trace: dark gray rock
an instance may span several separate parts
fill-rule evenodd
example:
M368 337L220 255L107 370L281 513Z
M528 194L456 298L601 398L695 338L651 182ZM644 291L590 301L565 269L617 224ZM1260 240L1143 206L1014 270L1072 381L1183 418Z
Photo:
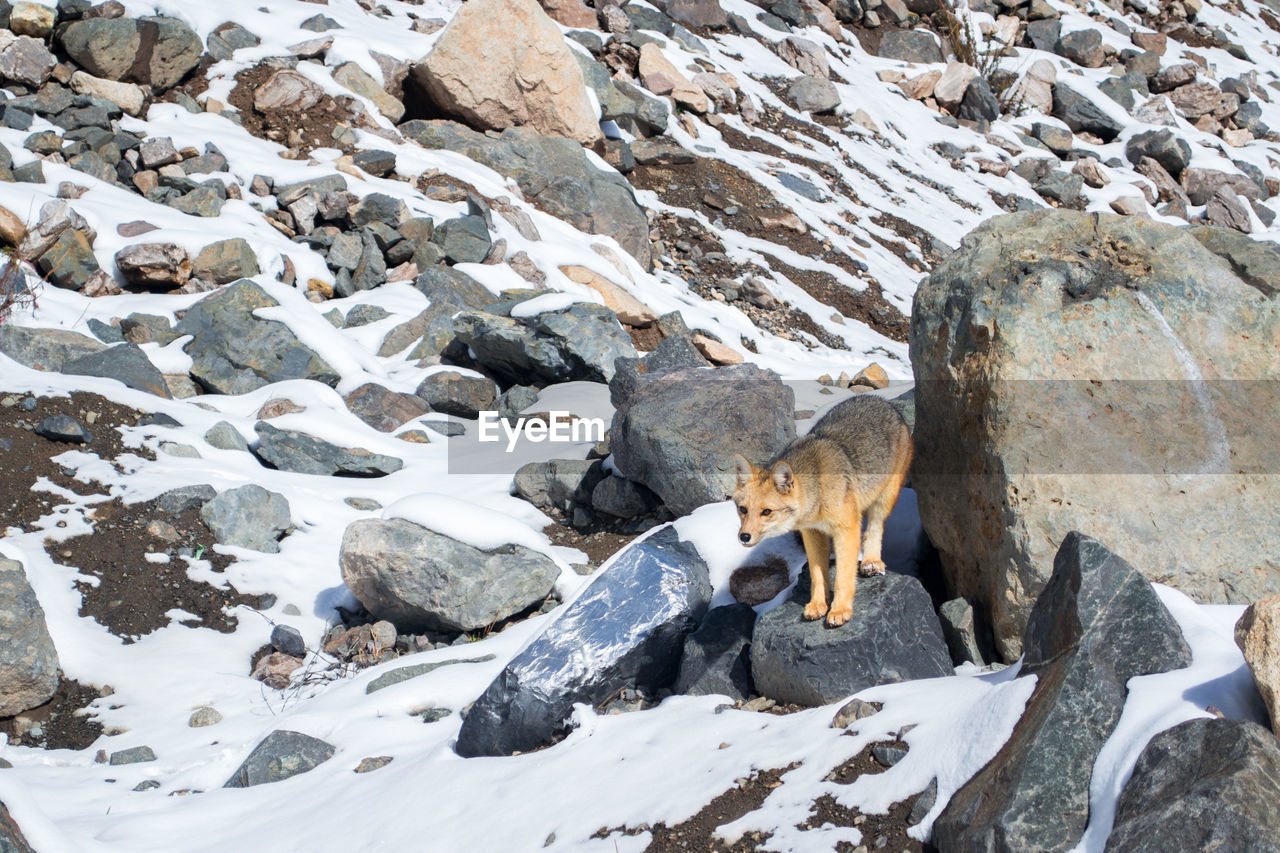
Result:
M218 543L276 554L279 550L278 540L292 527L288 501L283 495L268 491L255 483L222 492L204 504L200 513L201 520L212 531Z
M274 649L284 654L299 658L305 657L307 650L305 641L301 633L294 627L283 624L278 624L272 630L269 642Z
M1136 101L1134 89L1125 77L1109 77L1098 84L1100 91L1129 111L1133 111Z
M728 21L727 14L717 0L660 0L657 4L672 20L690 27L717 29L725 27Z
M928 595L916 578L891 572L884 575L859 579L849 622L838 628L828 628L823 620L806 621L802 614L809 597L809 572L803 572L789 601L759 617L751 645L751 670L756 689L761 694L782 703L816 706L831 703L873 685L950 675L954 673L943 635Z
M371 452L362 448L344 448L302 432L279 429L263 420L254 425L260 441L254 453L266 463L281 470L325 476L378 477L392 473L403 467L403 461L398 458Z
M801 76L792 80L787 89L787 96L797 110L803 112L824 113L833 112L841 103L838 92L831 82L823 78L811 76Z
M59 414L44 418L35 425L34 432L38 435L53 441L72 443L87 443L92 441L92 436L85 427L76 420L65 414Z
M144 745L110 753L108 764L112 766L151 762L157 760L154 751L148 746Z
M681 516L704 504L722 500L733 490L734 470L733 455L738 452L758 461L768 460L794 437L794 394L775 374L747 364L713 370L689 369L637 376L633 392L615 410L611 433L611 448L619 473L655 491L672 512Z
M1240 106L1232 118L1237 127L1248 130L1257 138L1266 137L1271 131L1270 127L1262 120L1262 107L1257 101L1247 101Z
M986 77L979 75L972 80L967 88L958 108L957 113L957 118L976 122L983 121L989 122L996 120L1000 114L1000 107L999 102Z
M1166 128L1136 134L1125 144L1125 154L1130 163L1137 165L1143 157L1150 157L1159 163L1176 180L1190 162L1192 152L1190 144Z
M566 730L574 703L599 704L626 686L649 691L669 685L676 676L685 635L695 628L707 609L711 594L708 568L693 546L679 540L674 529L668 528L626 547L559 616L543 633L517 654L474 704L461 726L455 750L462 756L507 755L544 746Z
M1130 678L1188 666L1192 658L1179 628L1144 577L1097 541L1073 531L1065 538L1055 558L1053 575L1034 605L1023 641L1023 664L1019 676L1037 676L1036 686L1014 731L997 755L956 793L933 826L933 841L941 849L1007 851L1066 851L1078 844L1088 822L1090 777L1094 761L1121 716Z
M74 22L59 34L62 46L76 63L95 76L150 85L160 90L173 86L197 64L204 48L199 36L184 23L174 18L154 16L139 18L92 18Z
M1095 135L1105 142L1110 142L1121 132L1122 126L1104 112L1090 100L1073 89L1060 80L1053 88L1053 104L1052 115L1061 120L1074 132L1087 132Z
M995 659L989 636L983 642L973 604L963 598L956 598L943 603L939 608L939 621L954 665L969 662L981 666Z
M1152 93L1161 94L1194 82L1198 73L1198 67L1193 61L1170 66L1149 77L1148 82L1149 89Z
M192 275L197 278L220 285L259 274L260 270L256 255L248 242L242 238L232 238L212 243L204 247L197 255L192 264Z
M779 558L772 558L764 562L740 566L731 573L729 585L731 595L738 602L752 606L757 606L772 600L791 585L790 571L786 561Z
M30 329L7 323L0 325L0 351L13 360L33 369L47 371L60 371L65 362L106 350L106 346L82 334L60 329Z
M29 583L21 563L0 557L0 717L9 717L40 706L53 697L60 682L58 656L46 624L44 611ZM0 820L0 841L3 841L3 824Z
M1060 170L1053 170L1035 184L1035 191L1043 197L1068 205L1075 201L1079 196L1083 187L1083 178L1079 175Z
M529 463L518 469L514 477L514 486L517 494L541 509L571 510L575 504L587 506L591 505L594 489L608 476L599 460L554 459L550 461Z
M456 371L442 371L428 375L414 392L434 411L469 419L476 419L480 411L493 409L499 390L492 380L482 376L465 375Z
M310 771L331 758L335 752L335 747L321 740L301 733L277 729L257 745L231 778L222 786L228 788L245 788L263 784L278 782L293 776Z
M114 379L131 388L147 392L167 399L172 398L163 376L136 343L128 342L118 344L100 352L68 360L62 365L62 372L66 374L99 377Z
M1073 143L1073 135L1069 130L1050 123L1037 122L1032 125L1031 135L1045 145L1051 152L1060 157L1064 157L1071 151Z
M1054 51L1061 37L1061 21L1057 18L1029 21L1026 25L1027 38L1037 50Z
M1245 853L1277 853L1280 849L1280 836L1276 835L1275 810L1280 800L1280 741L1255 722L1220 718L1188 720L1157 735L1145 746L1119 799L1114 824L1105 849L1111 853L1131 853L1176 850L1218 850Z
M246 48L255 47L262 43L258 36L236 23L228 21L214 29L207 38L207 46L209 54L220 61L232 58L235 50Z
M375 177L385 177L395 171L396 157L392 152L380 150L360 150L353 155L353 161L356 166Z
M493 405L500 418L514 418L535 404L539 399L537 389L522 385L515 385L499 396Z
M209 484L199 484L175 488L165 492L157 498L157 509L166 514L177 515L190 509L202 507L206 503L216 497L216 490Z
M631 187L619 173L599 169L587 158L579 144L570 139L540 136L528 128L509 128L496 137L485 136L454 122L413 120L400 125L402 134L427 148L455 151L475 160L516 181L527 198L542 210L565 219L580 230L613 236L622 247L646 268L651 266L648 219L636 201Z
M332 386L338 382L338 374L314 352L301 343L285 324L252 316L254 310L278 305L262 288L250 281L240 281L193 304L174 328L175 334L195 336L183 349L193 360L191 375L205 389L215 393L240 394L281 380L307 378Z
M710 364L697 349L686 330L682 333L677 332L670 334L651 351L640 358L621 358L615 364L615 376L610 382L610 398L615 408L631 397L641 375L655 374L689 368L711 368Z
M1207 249L1227 262L1234 273L1249 285L1268 297L1280 293L1280 246L1270 242L1255 240L1228 229L1199 226L1193 226L1186 231Z
M631 519L644 515L658 503L656 496L647 488L622 477L608 476L596 484L591 494L590 504L593 510L616 518Z
M62 289L80 290L100 268L90 242L82 231L69 227L59 235L50 248L37 259L36 266L47 281Z
M401 199L381 193L374 192L362 197L349 214L349 220L352 227L362 228L376 222L380 222L396 229L412 216L405 202Z
M634 111L633 122L643 133L660 134L665 132L669 119L669 110L666 100L653 96L640 87L622 79L613 79L613 85L624 96L632 101Z
M751 676L750 649L757 614L752 607L739 603L713 609L708 612L699 627L685 639L678 676L672 689L677 693L688 695L703 695L722 694L736 700L747 700L754 692Z
M523 546L507 544L488 552L402 519L364 519L351 524L344 534L339 559L345 584L372 615L393 622L401 632L437 631L464 632L483 629L540 603L549 595L560 570L548 557Z
M483 312L461 312L454 317L454 328L458 339L473 349L477 362L507 382L562 382L577 379L608 382L613 376L615 359L636 355L630 338L609 309L590 303L576 303L568 308L519 320Z
M120 320L117 328L122 340L127 340L139 345L152 342L165 346L177 338L173 332L169 319L159 315L144 314L136 312Z
M942 51L935 36L930 32L922 30L908 30L890 29L884 33L880 41L878 52L879 57L915 63L931 63L943 61Z
M443 667L460 664L470 664L486 662L493 659L494 655L488 654L475 658L459 658L415 664L394 669L383 673L369 682L365 691L367 695L408 680L422 676Z
M4 803L0 800L0 850L4 853L36 853L35 849L30 846L21 830L13 819Z
M1072 32L1062 36L1056 46L1055 52L1079 65L1090 68L1096 68L1101 67L1105 60L1100 33L1096 29L1090 28Z
M654 137L656 138L636 140L629 145L630 154L637 164L652 166L663 166L686 165L694 163L697 159L695 154L672 140L664 137Z
M902 747L879 745L872 746L872 756L875 761L882 766L887 767L892 767L906 757L908 750Z

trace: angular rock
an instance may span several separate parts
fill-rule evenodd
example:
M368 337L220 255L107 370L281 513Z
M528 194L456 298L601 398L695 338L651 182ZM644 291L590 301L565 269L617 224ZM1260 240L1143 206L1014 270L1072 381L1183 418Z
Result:
M244 238L231 238L209 244L200 251L192 264L192 276L219 286L244 278L248 278L260 274L260 269L256 255L249 243Z
M859 579L850 621L837 629L828 628L822 620L806 621L801 614L809 598L809 574L804 571L789 601L759 617L751 644L751 672L757 692L778 702L812 706L827 704L874 685L954 674L945 640L927 593L915 578L895 573Z
M939 619L953 664L958 665L965 662L970 662L982 666L994 657L993 650L984 647L990 644L980 642L975 611L971 603L962 598L956 598L942 604L939 608Z
M656 504L656 497L646 488L625 478L616 476L607 476L595 485L590 495L590 505L593 510L616 518L627 519L636 518L645 514Z
M115 254L116 265L128 284L132 286L178 288L190 278L192 265L190 257L186 250L174 244L149 243L130 245Z
M1189 143L1166 128L1137 134L1130 138L1125 147L1126 158L1135 165L1139 163L1142 157L1149 157L1157 161L1175 179L1179 177L1190 161L1192 152Z
M59 414L47 417L38 422L34 428L35 434L53 441L69 443L88 443L92 441L92 436L79 421L65 414Z
M1087 132L1096 135L1105 142L1109 142L1121 132L1122 126L1091 101L1060 81L1053 88L1053 106L1052 115L1061 120L1074 132Z
M365 519L350 524L343 537L339 558L345 584L371 614L394 623L400 632L442 631L467 632L485 628L541 603L551 592L560 571L549 558L524 546L508 544L486 551L402 519Z
M727 695L732 699L745 701L755 693L751 678L750 649L756 618L754 608L744 604L734 604L709 610L698 628L685 639L678 676L672 689L675 693L687 695Z
M828 79L829 69L824 49L813 41L795 36L788 36L782 40L778 46L778 51L781 58L804 75ZM904 31L894 31L885 35L885 39L892 35ZM884 39L881 40L881 50L884 50ZM926 61L940 61L940 54L938 60L923 60Z
M1252 223L1247 205L1230 189L1224 186L1218 189L1206 204L1205 218L1209 225L1228 227L1247 234L1252 232Z
M1246 175L1226 172L1196 166L1186 168L1182 174L1182 184L1190 204L1200 205L1205 204L1221 189L1225 187L1246 198L1260 200L1265 199L1265 193Z
M297 732L285 730L276 730L259 743L223 787L230 788L245 788L263 784L278 782L313 769L331 758L336 751L333 746L319 739Z
M1055 18L1029 21L1026 26L1027 38L1037 50L1052 51L1056 48L1061 36L1061 21Z
M10 717L40 706L52 698L60 682L58 657L46 624L44 612L28 581L22 563L0 557L0 717ZM0 841L4 824L0 821Z
M933 826L933 840L940 849L958 849L1066 851L1078 844L1089 818L1089 789L1094 760L1119 721L1130 678L1189 666L1192 657L1179 628L1144 577L1098 541L1072 531L1064 539L1054 559L1054 570L1027 623L1021 677L1035 675L1038 682L1012 735L994 758L955 794Z
M198 35L185 24L174 18L155 16L139 18L88 18L71 23L60 35L61 44L73 60L91 74L106 79L150 85L159 90L172 87L197 65L204 48Z
M977 69L967 64L957 61L952 61L947 64L940 78L935 85L933 95L939 106L949 110L957 109L970 85L978 76Z
M157 508L167 514L177 515L190 509L200 507L215 497L217 493L212 486L204 484L189 486L185 486L172 489L160 495L157 499Z
M291 528L290 507L285 497L255 484L251 484L222 492L204 504L200 511L201 520L212 531L218 543L276 554L279 550L278 540Z
M794 393L772 373L746 364L712 370L688 369L635 376L634 391L619 403L612 422L611 447L619 473L652 489L675 515L683 515L706 503L723 500L733 489L734 470L733 455L736 451L760 461L770 458L794 437ZM705 416L712 410L718 414L713 420Z
M163 376L137 344L126 341L99 352L68 360L62 365L61 372L68 374L115 379L130 388L147 392L168 399L172 397Z
M573 602L564 607L555 622L517 654L477 700L463 722L455 748L461 756L507 755L544 746L566 730L574 703L599 704L626 686L650 691L669 685L677 674L684 636L694 629L706 611L711 594L708 568L696 550L669 528L626 547Z
M301 658L276 651L269 654L259 659L250 677L262 682L268 687L278 690L284 690L290 686L292 674L303 666L304 662Z
M414 393L434 411L469 419L476 419L480 411L491 409L498 395L498 389L491 379L480 376L470 376L454 371L442 371L429 375L417 388Z
M555 459L544 462L531 462L518 469L514 477L514 486L517 494L541 509L558 509L570 512L575 505L590 505L594 490L607 475L599 460L585 460Z
M385 476L403 467L403 461L397 458L371 452L362 448L344 448L302 432L279 429L261 420L254 426L260 440L255 452L260 459L278 469L323 476L371 477Z
M1208 115L1217 120L1221 120L1234 114L1240 105L1237 95L1221 92L1214 83L1207 81L1197 81L1177 88L1171 91L1168 96L1180 115L1193 122L1202 116Z
M1280 596L1271 596L1252 603L1235 626L1235 639L1244 656L1270 717L1273 731L1280 737Z
M317 106L325 97L324 89L300 73L290 69L279 69L254 90L253 106L255 110L261 113L278 112L305 112Z
M908 30L890 29L882 36L877 53L880 57L914 63L929 63L942 62L944 57L935 36L926 30Z
M834 111L841 103L840 97L834 85L828 80L818 77L802 76L793 80L788 86L787 95L797 110L803 112L824 113Z
M101 98L114 104L130 115L138 115L141 111L147 96L140 86L132 83L113 81L95 77L79 70L71 75L70 84L72 90L78 94Z
M27 36L20 36L13 39L0 39L0 80L23 85L33 89L42 85L51 75L57 62L56 57L47 49L41 40Z
M717 29L725 27L728 22L728 15L717 0L660 0L657 4L670 19L690 27Z
M1190 232L1134 217L1042 211L992 219L971 234L918 288L912 312L911 359L916 381L916 452L912 477L925 530L938 550L949 588L989 613L998 649L1005 660L1017 659L1027 614L1045 582L1053 543L1077 527L1093 530L1152 580L1173 586L1203 602L1245 602L1280 592L1280 548L1268 532L1280 525L1280 507L1269 499L1270 438L1258 435L1256 413L1274 404L1274 386L1246 381L1188 382L1188 364L1221 378L1280 375L1280 353L1259 343L1280 336L1280 314L1272 303L1280 283L1273 253L1255 253L1254 242L1214 228L1214 249L1201 245ZM1123 365L1143 364L1142 380L1088 380L1126 375ZM1172 550L1158 530L1184 530L1182 547ZM971 460L990 460L976 470Z
M1058 42L1055 52L1084 67L1091 68L1101 67L1105 61L1105 56L1102 45L1101 34L1095 29L1091 28L1072 32L1062 36Z
M148 746L143 745L113 752L109 755L109 765L115 766L156 761L156 756L153 750Z
M431 240L439 246L446 259L452 263L482 263L488 255L492 246L492 240L483 217L469 215L447 220L436 227Z
M589 146L602 137L580 69L559 29L534 0L471 0L455 16L422 62L412 67L411 74L444 112L461 118L474 127L491 131L526 125L539 134L564 137ZM512 32L521 33L520 38L510 38Z
M1158 94L1168 92L1191 83L1196 79L1199 68L1195 63L1187 62L1165 68L1148 79L1148 85L1151 92Z
M1114 824L1106 846L1106 851L1219 850L1246 853L1278 853L1280 846L1275 834L1275 804L1280 801L1280 743L1254 722L1219 718L1188 720L1157 735L1143 749L1119 798Z
M629 145L629 149L636 163L643 165L658 165L663 166L692 164L697 159L695 155L672 140L664 138L637 140Z
M210 55L219 60L231 59L236 50L255 47L261 44L261 40L258 36L236 23L229 21L220 25L211 32L207 40L208 51Z
M331 386L338 384L338 374L314 352L304 345L284 323L254 317L254 310L278 305L260 286L250 281L240 281L195 303L173 329L176 334L194 336L183 348L193 360L191 375L205 389L215 393L236 394L251 391L273 382L289 379L313 379Z
M976 122L981 121L994 121L1000 117L1000 104L986 78L980 75L974 78L969 84L957 108L956 113L957 118Z
M40 255L36 263L37 268L48 281L58 287L66 289L79 290L87 284L92 276L101 271L89 240L81 230L68 228L59 235L47 251Z
M60 329L30 329L6 323L0 325L0 351L13 360L33 369L47 371L59 371L67 361L101 352L108 348L103 344L82 334Z
M349 393L343 398L349 410L368 425L381 432L392 433L406 423L427 413L428 407L419 396L392 391L375 383L367 383Z
M641 45L638 66L638 74L646 89L658 95L668 95L678 104L699 113L704 113L709 110L710 104L705 92L690 80L668 60L657 43L649 42Z
M336 68L333 72L334 81L362 97L369 99L381 113L394 123L402 119L405 112L404 104L385 90L379 83L355 62L346 62Z

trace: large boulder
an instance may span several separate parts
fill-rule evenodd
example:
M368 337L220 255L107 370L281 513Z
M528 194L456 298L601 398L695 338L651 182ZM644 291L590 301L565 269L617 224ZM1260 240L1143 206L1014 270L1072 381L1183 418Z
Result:
M1269 715L1273 731L1280 737L1280 596L1272 596L1255 602L1249 606L1235 627L1235 639L1244 656Z
M510 127L496 137L490 137L453 122L413 120L402 124L398 129L408 138L427 148L455 151L515 180L527 199L541 209L589 233L610 235L645 268L652 266L648 220L626 179L616 171L599 169L576 142L566 138L541 135L531 127Z
M189 27L175 18L154 16L135 19L126 17L110 18L103 17L87 18L69 24L60 36L63 47L73 60L92 75L116 81L127 81L151 86L158 90L172 87L197 65L204 48L201 38Z
M201 520L212 531L218 543L276 554L279 550L278 540L292 527L289 503L283 495L269 491L256 484L249 484L225 491L204 503L200 512Z
M1119 799L1114 825L1106 846L1107 853L1133 853L1137 851L1216 850L1244 853L1280 853L1280 839L1276 832L1276 811L1280 798L1280 741L1253 722L1219 718L1198 718L1173 727L1154 737L1141 753Z
M823 620L805 621L802 613L810 595L809 572L805 570L788 602L765 613L757 622L751 645L751 673L757 692L779 702L815 706L832 703L861 690L881 684L952 675L954 671L942 630L927 593L915 577L894 573L859 579L850 621L838 628L828 628Z
M172 397L163 376L137 344L126 341L102 351L66 360L60 371L67 374L100 377L114 379L133 389L140 390L165 398Z
M748 700L754 691L751 675L750 649L757 616L753 608L745 604L736 603L710 610L697 629L685 639L679 672L672 690L685 695L726 695L736 700Z
M608 382L613 376L615 359L635 356L636 352L626 331L621 327L612 311L592 303L576 303L568 308L543 313L519 320L482 311L461 312L454 317L453 326L457 339L471 348L477 362L498 377L510 383L549 383L579 380Z
M1044 586L1055 545L1072 529L1087 529L1121 553L1148 578L1177 588L1203 602L1244 603L1280 591L1280 506L1269 477L1278 434L1258 414L1277 408L1275 376L1280 375L1280 350L1268 343L1280 339L1280 255L1241 235L1218 228L1178 229L1141 218L1040 210L997 218L983 224L916 290L909 347L916 380L916 457L912 476L925 529L937 547L951 593L971 599L990 613L998 649L1006 660L1016 659L1030 607Z
M46 624L44 612L26 577L22 564L12 560L0 558L0 717L10 717L41 705L52 698L59 685L59 660Z
M364 519L349 525L343 537L339 558L344 582L370 613L395 624L401 632L424 631L466 632L482 629L538 604L549 595L560 571L549 557L520 545L508 544L486 551L403 519Z
M711 370L696 368L636 375L632 393L618 404L612 423L611 450L619 473L654 490L673 513L681 516L704 504L723 500L734 490L734 453L740 453L757 464L770 458L795 437L793 391L772 372L747 364Z
M458 11L425 58L411 69L411 74L444 112L458 117L479 130L500 130L524 125L543 135L565 137L587 146L603 138L579 65L557 26L534 0L471 0Z
M85 335L63 329L30 329L7 323L0 325L0 352L17 362L33 369L45 371L61 371L65 363L84 357L90 357L107 349L106 345Z
M6 853L35 853L35 849L30 846L21 830L13 819L4 803L0 800L0 849Z
M251 391L271 383L288 379L313 379L333 387L340 377L321 357L302 343L285 323L258 318L252 313L258 309L279 305L258 285L246 279L208 296L191 306L173 330L178 335L193 335L183 349L193 360L191 375L202 386L213 393L236 394Z
M544 746L566 730L574 703L600 704L626 686L652 691L669 685L676 676L685 635L695 628L708 607L711 591L708 568L693 546L680 540L671 527L627 547L573 602L565 606L557 619L510 662L473 705L460 730L455 750L464 757L507 755Z
M1036 676L1037 682L1022 716L998 754L955 794L933 826L933 843L941 850L1027 851L1067 851L1076 847L1089 820L1090 780L1095 759L1122 716L1129 679L1188 666L1192 657L1179 628L1145 577L1099 542L1073 531L1065 538L1055 558L1053 575L1036 603L1027 626L1020 677Z

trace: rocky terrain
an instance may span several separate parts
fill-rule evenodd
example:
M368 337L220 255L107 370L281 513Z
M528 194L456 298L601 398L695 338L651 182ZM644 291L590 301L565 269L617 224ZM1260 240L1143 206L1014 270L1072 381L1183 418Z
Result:
M0 712L0 850L330 849L370 843L450 850L1278 850L1272 816L1280 805L1280 491L1273 467L1280 368L1280 136L1280 4L1250 0L909 0L344 0L217 4L0 0ZM808 583L803 550L791 535L745 550L736 543L732 454L765 461L835 404L860 393L888 397L914 430L917 458L884 540L889 574L860 582L851 621L837 630L800 618Z

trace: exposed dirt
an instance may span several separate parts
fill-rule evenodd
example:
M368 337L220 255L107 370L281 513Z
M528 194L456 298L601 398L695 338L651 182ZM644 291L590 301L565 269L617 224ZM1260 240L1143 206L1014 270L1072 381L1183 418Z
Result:
M264 63L240 72L236 75L236 84L229 97L229 103L238 110L242 125L251 134L289 147L307 150L326 147L338 148L351 153L350 145L334 138L334 130L339 125L366 127L371 125L358 100L349 96L326 96L315 106L305 111L276 110L265 113L258 112L253 105L254 92L278 69Z
M91 716L80 711L104 693L97 688L79 683L73 680L63 679L54 697L43 705L13 717L0 719L0 733L7 735L10 744L36 748L81 750L90 747L103 732L103 727Z

